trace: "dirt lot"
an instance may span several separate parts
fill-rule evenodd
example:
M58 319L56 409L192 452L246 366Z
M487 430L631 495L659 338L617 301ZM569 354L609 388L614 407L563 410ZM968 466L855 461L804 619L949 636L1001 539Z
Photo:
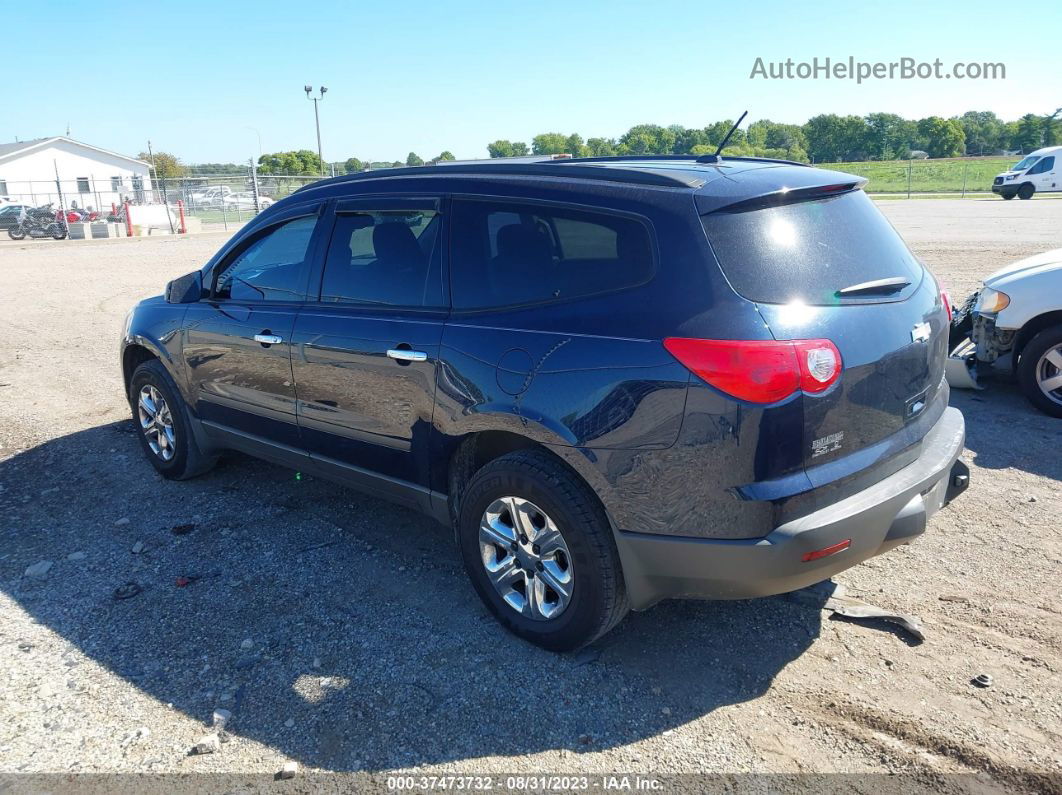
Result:
M836 577L853 595L921 618L927 637L920 645L892 625L833 619L813 601L782 597L749 602L664 604L629 619L589 651L563 657L537 650L501 632L476 599L445 531L413 513L245 457L231 456L213 473L189 483L166 483L142 460L122 392L116 354L122 318L132 303L206 260L224 236L204 235L193 239L7 244L0 252L0 773L140 772L274 774L289 759L310 770L492 773L901 773L928 789L1054 790L1062 788L1062 610L1059 587L1062 558L1062 422L1037 414L1008 383L952 398L967 417L972 486L962 500L938 515L920 540ZM882 208L959 299L990 272L1011 259L1062 245L1062 202L930 201L883 201ZM227 740L212 754L189 756L219 707L232 711ZM133 599L115 600L115 589L132 580L144 588ZM994 678L991 688L974 687L971 678L985 672ZM25 573L42 560L53 564L40 579ZM891 779L857 779L868 792Z

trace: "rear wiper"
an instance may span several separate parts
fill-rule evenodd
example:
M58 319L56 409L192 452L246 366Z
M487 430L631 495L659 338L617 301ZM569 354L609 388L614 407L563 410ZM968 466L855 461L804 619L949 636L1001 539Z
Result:
M888 294L900 291L911 284L910 280L904 277L890 277L861 283L836 290L835 295L839 297L874 294Z

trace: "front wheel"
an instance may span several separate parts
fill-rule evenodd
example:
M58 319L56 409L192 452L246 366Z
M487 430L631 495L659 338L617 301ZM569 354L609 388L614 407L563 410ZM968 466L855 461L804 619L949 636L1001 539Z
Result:
M517 451L493 460L474 475L462 498L458 530L463 563L478 595L501 624L520 637L551 651L568 651L582 647L608 632L626 615L629 606L618 557L608 520L594 494L575 474L545 451Z
M1028 200L1032 198L1035 192L1035 187L1030 183L1024 183L1019 189L1017 195L1022 200Z
M20 224L15 226L9 227L8 232L10 238L17 241L22 240L26 237L26 231Z
M1019 385L1028 400L1040 410L1052 416L1062 418L1062 325L1039 331L1023 348L1018 362L1017 373Z
M138 366L130 379L129 398L142 447L150 463L165 478L178 480L190 478L203 473L213 467L215 459L203 453L191 431L183 400L175 384L160 361L152 358Z
M1004 200L1010 200L1014 198L1016 194L1012 193L1006 193L1001 195Z

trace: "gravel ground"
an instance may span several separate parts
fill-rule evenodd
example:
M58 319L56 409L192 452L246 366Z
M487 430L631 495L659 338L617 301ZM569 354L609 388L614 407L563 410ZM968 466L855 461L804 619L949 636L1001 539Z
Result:
M786 597L723 603L670 602L631 617L589 651L558 656L521 643L496 626L471 590L447 532L417 514L235 454L204 478L182 484L163 481L142 459L122 391L116 355L121 321L131 304L205 261L225 237L206 233L196 238L19 244L0 246L0 773L218 772L273 775L292 760L306 773L405 770L468 773L900 773L929 789L1059 790L1062 771L1062 624L1059 599L1062 423L1037 413L1004 381L981 393L952 396L967 418L972 486L959 502L938 514L923 538L836 577L851 595L921 618L927 639L919 644L893 625L832 619L814 599ZM1011 259L1062 245L1062 202L883 201L882 209L960 299L990 272ZM212 754L191 755L219 708L233 713L222 742ZM130 599L115 599L115 589L132 581L144 589ZM995 679L988 689L970 684L982 672Z

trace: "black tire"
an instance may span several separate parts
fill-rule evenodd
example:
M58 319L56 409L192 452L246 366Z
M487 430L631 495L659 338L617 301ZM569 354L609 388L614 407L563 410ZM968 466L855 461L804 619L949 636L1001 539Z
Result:
M551 651L570 651L590 643L615 627L629 611L629 604L610 525L596 496L573 472L544 451L530 450L510 453L487 464L473 476L462 497L458 528L458 537L465 568L479 596L502 625L521 638ZM570 554L572 573L572 593L567 607L555 618L535 620L520 614L504 600L488 579L481 556L479 538L480 522L490 504L503 496L516 496L532 502L551 518L561 532Z
M26 237L26 231L19 225L9 227L8 232L10 238L17 241L22 240Z
M1037 376L1041 358L1049 351L1062 345L1062 326L1056 326L1040 331L1023 347L1016 369L1019 386L1029 401L1041 411L1051 416L1062 418L1062 403L1054 402L1040 387Z
M1030 183L1024 183L1019 187L1017 194L1021 200L1028 200L1032 198L1035 192L1035 187Z
M1004 194L1000 194L1004 200L1010 200L1014 198L1016 194L1012 193L1008 193Z
M176 480L189 479L210 470L216 464L216 456L203 453L191 432L184 402L177 387L161 362L155 358L139 364L131 377L128 396L138 437L145 454L152 465L164 478ZM171 421L174 436L172 457L167 461L152 449L148 434L144 432L138 403L141 390L149 386L154 387L162 396L169 409L168 415Z
M55 224L51 230L51 235L55 240L59 240L63 239L67 236L67 232L65 227L61 225Z

